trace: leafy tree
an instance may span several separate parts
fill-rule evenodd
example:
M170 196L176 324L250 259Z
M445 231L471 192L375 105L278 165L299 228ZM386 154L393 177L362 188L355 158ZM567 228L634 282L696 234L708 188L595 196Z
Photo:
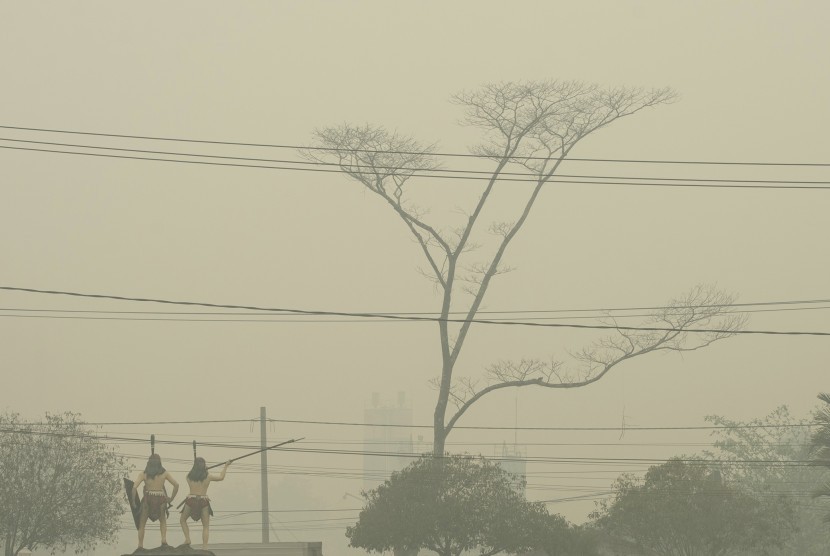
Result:
M662 465L650 467L642 481L625 474L615 482L613 500L601 504L594 516L598 525L630 545L634 554L656 554L668 556L721 556L747 550L754 554L767 554L770 547L780 547L793 527L792 521L771 510L768 504L759 504L757 498L723 481L721 474L705 461L691 461L675 458Z
M534 544L536 551L540 551L549 556L598 556L598 540L594 530L589 527L574 525L558 514L551 515L539 515L540 520L535 527L536 535Z
M764 417L747 421L734 421L721 416L707 416L707 421L719 427L714 431L716 451L707 454L708 458L719 462L727 480L754 495L760 504L766 504L770 510L785 515L790 511L797 527L780 548L768 548L769 554L780 556L796 554L800 556L824 556L830 543L830 533L823 527L810 491L813 486L827 479L827 471L810 463L812 447L808 420L794 418L786 406L781 406Z
M47 415L40 423L24 422L16 414L0 415L0 537L4 540L5 556L16 556L23 548L61 550L71 546L76 550L87 550L100 543L114 541L125 505L121 496L121 478L126 470L124 460L92 434L75 414L68 413L61 415Z
M815 452L815 458L818 464L822 466L826 469L830 469L830 394L822 393L817 397L826 404L818 409L815 416L815 423L817 427L812 437L812 442ZM814 492L814 497L825 497L830 496L830 482L827 481L826 473L823 478L823 485ZM824 518L825 522L830 522L830 512Z
M482 458L454 455L441 458L427 456L420 458L371 491L363 493L366 501L357 523L347 529L350 546L378 552L392 550L397 553L423 549L431 550L442 556L457 556L465 551L477 550L484 556L490 556L502 552L517 553L535 549L541 538L539 527L553 526L561 528L561 518L552 522L543 503L527 501L523 491L524 481L508 473L497 464Z
M437 327L442 366L434 383L438 391L434 414L433 454L444 455L446 438L460 418L477 400L500 389L531 386L555 389L584 387L602 378L617 365L635 357L662 350L684 351L700 348L732 334L743 322L740 316L726 311L733 298L712 288L698 287L652 316L653 330L619 330L615 335L576 353L570 362L533 359L500 362L487 369L484 381L453 375L474 320L495 277L509 270L504 264L504 255L532 212L544 187L552 182L561 165L582 140L619 119L676 99L672 89L607 88L575 81L540 81L520 83L493 83L474 91L457 93L452 99L466 111L465 124L481 129L485 139L471 150L494 165L482 176L481 187L463 219L443 226L413 201L419 190L409 182L443 175L433 147L423 145L414 138L374 126L345 125L316 130L316 146L303 152L310 160L336 166L379 198L400 220L414 240L427 266L422 273L433 282L441 297ZM499 210L497 192L508 187L520 204L504 221L488 220ZM690 335L684 332L695 325L720 330L716 333ZM451 323L450 316L459 311L465 316ZM460 301L458 294L466 292L471 297ZM475 255L481 248L487 254Z

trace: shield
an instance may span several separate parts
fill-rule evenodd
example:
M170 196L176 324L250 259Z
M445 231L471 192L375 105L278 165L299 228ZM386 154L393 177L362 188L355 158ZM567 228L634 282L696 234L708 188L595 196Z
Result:
M141 506L140 507L141 501L137 492L134 499L133 494L134 482L127 478L123 478L127 498L135 524L137 530L139 525Z

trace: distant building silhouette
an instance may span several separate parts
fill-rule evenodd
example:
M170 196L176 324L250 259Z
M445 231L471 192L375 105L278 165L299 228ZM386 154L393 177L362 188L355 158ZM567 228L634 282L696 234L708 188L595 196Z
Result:
M413 416L412 406L405 393L401 391L394 402L383 400L378 392L372 393L371 400L364 409L364 423L371 426L364 427L364 490L371 490L390 477L392 472L401 470L413 461L414 448L411 428Z
M393 472L402 470L416 459L416 455L430 452L433 446L424 440L423 435L418 435L413 438L413 411L411 402L401 390L393 401L381 397L380 393L374 392L364 408L364 423L369 426L364 427L363 458L363 489L368 491L375 488L389 478ZM523 480L526 476L526 455L517 444L509 444L505 442L500 446L494 446L492 455L481 454L486 457L491 457L506 471Z
M515 444L509 446L506 442L500 447L495 449L494 458L502 468L509 473L516 476L518 480L522 480L526 479L526 454L520 450L519 446Z

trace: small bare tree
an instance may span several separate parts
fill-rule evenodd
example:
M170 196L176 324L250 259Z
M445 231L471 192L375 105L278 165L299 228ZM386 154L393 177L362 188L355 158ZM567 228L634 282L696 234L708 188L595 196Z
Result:
M615 366L634 357L659 350L680 351L699 348L729 335L740 327L743 319L729 312L730 297L711 288L700 287L653 317L665 330L643 331L619 330L617 335L573 355L578 365L568 372L563 363L532 360L498 363L489 368L484 386L468 379L454 379L454 371L469 331L494 277L506 270L501 264L509 245L525 224L541 192L576 145L586 137L617 120L654 106L671 102L677 97L671 89L606 88L569 80L520 83L495 83L471 92L462 92L452 98L467 111L464 123L483 129L486 139L472 151L496 165L488 174L478 198L460 226L445 228L426 220L427 212L416 205L406 195L410 178L441 172L434 149L409 137L377 127L345 125L316 130L316 145L302 153L311 160L336 166L382 199L400 217L424 255L429 267L423 272L434 281L441 294L438 327L442 365L435 383L438 393L434 416L434 454L444 454L447 435L470 406L490 392L508 387L539 386L551 388L572 388L585 386L605 376ZM517 168L528 185L525 199L513 221L484 224L482 215L509 168ZM471 240L472 233L483 228L497 238L492 252L484 262L471 262L467 255L477 247ZM468 292L473 299L462 306L466 317L460 322L450 322L450 315L459 304L457 290ZM708 325L723 332L700 336L688 343L690 326ZM447 421L448 405L453 401L458 409Z

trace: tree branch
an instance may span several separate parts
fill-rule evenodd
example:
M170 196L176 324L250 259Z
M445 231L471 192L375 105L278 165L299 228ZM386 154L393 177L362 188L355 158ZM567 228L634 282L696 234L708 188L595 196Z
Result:
M406 182L419 172L435 170L441 167L432 155L432 147L421 145L413 139L367 125L362 127L344 125L340 127L316 130L317 148L312 147L301 151L302 156L313 161L336 164L347 174L384 200L403 221L418 243L439 283L446 289L446 279L429 247L432 242L438 245L447 257L452 252L451 247L436 229L419 218L416 212L405 208L403 201Z
M621 363L657 351L683 352L696 350L733 335L746 324L746 315L732 311L734 297L712 286L698 285L693 288L683 297L671 300L667 306L658 310L651 316L650 321L664 324L672 329L664 332L616 330L616 335L603 338L571 356L584 367L575 376L561 374L562 363L557 361L545 362L533 359L523 359L518 362L503 361L489 367L487 371L492 383L479 390L467 387L467 395L459 397L458 409L448 422L445 430L449 431L472 405L486 395L498 390L509 388L533 386L555 389L567 389L584 387L600 380ZM714 328L721 331L716 333L689 333L695 328ZM612 318L604 322L616 324Z

